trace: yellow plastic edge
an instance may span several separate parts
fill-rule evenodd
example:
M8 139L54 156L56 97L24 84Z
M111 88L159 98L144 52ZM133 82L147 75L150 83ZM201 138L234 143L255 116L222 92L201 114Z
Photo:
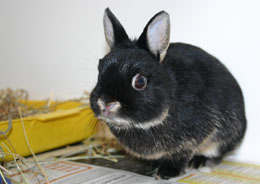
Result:
M97 120L94 115L90 107L81 107L78 102L69 102L58 105L56 111L51 113L43 114L31 117L23 118L26 131L31 147L35 153L38 153L80 141L94 134L96 130L96 126ZM6 136L0 136L0 145L2 149L1 153L2 152L8 153L8 148L12 153L16 153L22 156L27 156L31 155L31 154L25 141L24 133L23 132L20 118L12 121L12 128ZM8 121L0 121L0 130L6 130L8 126ZM9 161L14 158L10 155L5 154L3 161Z

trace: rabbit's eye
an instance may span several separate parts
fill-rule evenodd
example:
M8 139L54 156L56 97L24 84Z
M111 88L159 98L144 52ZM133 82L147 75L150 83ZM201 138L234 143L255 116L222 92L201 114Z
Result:
M132 85L134 89L138 90L142 90L146 87L147 83L147 79L143 76L139 74L137 74L133 77L132 81Z

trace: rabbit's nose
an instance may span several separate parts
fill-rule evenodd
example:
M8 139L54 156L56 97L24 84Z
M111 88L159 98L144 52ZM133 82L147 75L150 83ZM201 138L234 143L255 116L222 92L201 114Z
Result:
M119 110L121 106L120 102L116 101L108 103L105 105L105 109L104 110L108 112L112 112L115 113Z
M98 101L98 105L100 109L102 114L106 116L113 114L114 114L118 111L121 106L120 102L117 101L106 103L100 99Z
M118 110L120 107L120 103L118 102L110 102L112 103L108 103L104 106L106 107L102 110L103 115L108 116L114 115Z
M108 111L113 111L113 109L116 105L116 102L113 102L106 104L105 109Z

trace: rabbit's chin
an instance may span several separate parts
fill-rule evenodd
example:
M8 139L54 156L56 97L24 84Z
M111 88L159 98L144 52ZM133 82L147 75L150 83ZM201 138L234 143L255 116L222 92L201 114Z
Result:
M131 126L131 121L124 118L113 116L114 117L109 117L101 115L99 116L98 117L98 118L103 120L110 126L114 128L119 128L119 129L123 128L124 129L131 128L132 124Z
M134 128L147 130L153 127L163 125L169 114L169 108L166 108L159 116L148 121L138 122L135 121L129 118L123 118L116 116L112 116L108 117L108 116L99 115L98 118L103 120L111 127L117 129L127 129Z

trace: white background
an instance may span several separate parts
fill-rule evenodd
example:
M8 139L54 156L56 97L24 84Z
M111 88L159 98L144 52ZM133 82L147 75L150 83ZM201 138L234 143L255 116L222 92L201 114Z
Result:
M241 160L260 162L260 124L259 120L260 90L260 74L259 70L260 62L260 3L256 0L198 0L194 1L182 0L163 0L157 1L145 0L38 0L0 0L0 88L23 88L28 90L33 99L42 99L48 97L51 92L59 99L65 99L80 96L84 90L90 91L96 83L98 59L106 53L107 49L103 33L102 17L105 8L109 7L122 23L131 37L139 36L147 21L156 13L161 10L169 12L171 19L171 42L184 42L196 45L204 49L218 58L226 65L237 79L244 93L248 122L248 131L244 142L240 150L237 154L237 158Z

